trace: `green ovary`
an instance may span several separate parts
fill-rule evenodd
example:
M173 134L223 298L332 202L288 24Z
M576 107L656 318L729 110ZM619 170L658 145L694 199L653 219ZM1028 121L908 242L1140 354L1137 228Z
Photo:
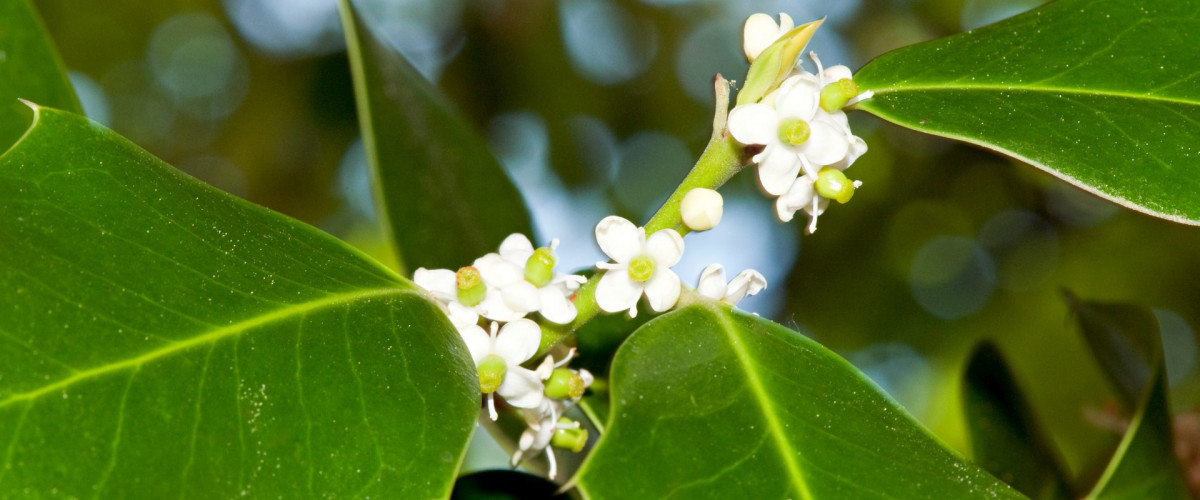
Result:
M488 394L495 392L503 382L507 369L507 365L503 358L497 355L493 354L487 356L478 363L477 371L481 389L481 393Z
M655 263L653 259L647 255L641 255L636 257L629 263L628 270L628 274L631 279L638 282L643 282L647 281L654 275L655 269Z
M779 139L783 142L795 146L801 145L809 139L811 132L811 128L806 121L796 118L791 118L783 121L778 130Z

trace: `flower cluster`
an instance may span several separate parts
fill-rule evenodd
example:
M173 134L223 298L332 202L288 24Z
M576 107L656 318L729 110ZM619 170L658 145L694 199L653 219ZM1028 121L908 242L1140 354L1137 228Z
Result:
M485 398L490 419L498 419L494 397L499 394L510 406L520 409L530 428L513 458L515 466L524 457L545 449L554 476L556 465L550 445L579 451L587 441L586 430L562 417L566 410L578 400L593 380L589 372L564 367L574 355L574 351L558 362L548 355L535 371L522 366L537 355L542 339L541 325L525 316L537 313L547 322L561 325L570 323L576 318L577 310L570 298L586 279L581 276L555 272L557 239L545 247L535 249L525 235L513 234L503 241L498 252L485 255L459 270L419 268L414 274L414 281L446 307L446 313L461 336L476 366L481 390Z
M797 210L803 210L810 216L809 233L816 230L818 217L826 208L830 200L847 203L861 183L849 181L843 171L868 150L865 141L852 134L843 107L869 97L869 93L860 94L849 69L840 65L824 69L814 52L810 54L818 70L814 75L796 66L780 85L757 102L741 104L729 112L728 131L739 143L763 148L751 160L758 165L759 184L767 194L776 197L776 215L781 221L789 222ZM744 36L744 49L750 61L791 27L792 20L782 13L779 25L763 14L757 14L746 21Z

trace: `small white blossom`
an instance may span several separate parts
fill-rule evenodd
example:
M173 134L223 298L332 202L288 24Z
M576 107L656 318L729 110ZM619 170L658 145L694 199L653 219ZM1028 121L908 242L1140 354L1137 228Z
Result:
M464 306L458 299L456 283L456 272L448 269L434 269L418 268L414 273L413 282L428 291L436 299L448 308L448 314L453 322L456 322L455 311L450 310L453 304L469 308L477 314L494 321L507 322L524 317L527 312L518 311L507 305L501 292L496 287L488 286L485 296L481 302L474 306Z
M734 277L730 282L726 283L724 268L719 264L711 264L702 271L697 290L701 295L735 305L747 296L754 295L767 287L765 277L756 270L744 270Z
M679 262L684 248L682 237L674 229L663 229L646 238L645 230L618 216L608 216L595 227L596 239L602 251L615 262L611 263L597 262L596 267L604 270L595 294L598 306L607 312L629 311L630 317L636 316L638 300L644 293L652 309L657 312L666 311L675 305L680 295L680 278L669 268Z
M721 221L723 214L723 198L716 190L705 188L695 188L688 191L681 202L680 209L682 222L690 229L694 231L705 231L713 228Z
M505 399L510 405L521 408L536 408L543 402L543 385L540 377L534 371L519 366L535 355L541 342L541 330L537 323L527 319L518 319L506 324L501 328L496 322L492 322L490 335L477 325L459 330L478 368L487 369L483 364L501 359L504 367L499 370L502 379L494 391ZM489 412L493 420L497 419L492 392L488 392L488 400ZM485 375L481 370L481 383Z
M751 159L758 165L758 177L763 190L774 197L784 194L802 170L815 176L822 167L844 161L850 150L850 139L837 114L845 115L841 111L831 114L820 108L820 80L810 73L802 73L786 79L777 90L758 103L745 104L735 107L729 115L728 129L734 139L743 144L763 146L763 150Z
M518 447L511 459L511 465L515 467L520 464L523 459L544 450L548 461L548 477L553 480L557 473L556 459L553 450L549 445L556 431L560 428L578 427L579 423L567 424L560 424L558 421L564 409L562 405L549 399L544 399L540 405L534 408L522 410L522 414L528 427L519 438Z
M748 17L743 26L743 49L748 61L753 62L759 54L786 33L794 28L794 20L785 13L780 13L778 24L769 14L757 13Z
M498 253L490 253L476 260L473 265L478 268L489 289L496 288L506 307L520 313L540 312L547 320L559 324L565 324L574 320L577 313L575 305L567 298L587 280L582 276L553 273L553 278L539 287L526 278L526 265L536 250L524 235L514 233L503 241ZM553 239L548 247L551 252L558 246L558 239Z

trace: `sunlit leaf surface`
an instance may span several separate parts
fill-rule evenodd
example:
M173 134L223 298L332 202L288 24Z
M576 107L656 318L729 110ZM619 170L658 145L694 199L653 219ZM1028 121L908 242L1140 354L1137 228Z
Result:
M12 145L28 127L30 117L29 108L20 104L16 99L25 99L48 106L80 113L80 107L54 46L37 14L29 0L7 0L0 3L0 153Z
M608 429L581 470L577 485L589 499L661 498L1020 498L1019 494L946 449L902 409L844 360L798 333L756 316L744 315L716 305L694 305L654 319L632 335L614 359L611 378L612 410Z
M861 87L875 91L875 96L858 107L900 125L924 132L965 141L1024 161L1076 185L1135 210L1187 224L1200 224L1200 75L1200 3L1194 0L1060 0L1025 14L982 29L897 50L870 62L854 77Z
M406 281L338 241L310 227L219 192L179 172L106 129L68 113L42 108L30 133L0 160L0 446L0 496L31 498L126 498L341 497L427 498L447 496L477 415L478 389L473 367L457 334L434 305Z
M494 252L502 240L511 233L531 234L530 218L521 198L483 141L434 87L354 9L348 0L341 0L343 23L355 83L359 117L368 159L374 175L377 206L392 237L402 264L409 270L426 267L458 269L488 252Z

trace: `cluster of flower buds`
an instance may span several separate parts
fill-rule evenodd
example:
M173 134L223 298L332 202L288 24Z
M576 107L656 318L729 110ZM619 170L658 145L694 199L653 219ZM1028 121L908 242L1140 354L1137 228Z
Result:
M775 56L767 67L763 55L789 50L796 55L820 22L793 28L791 18L781 13L779 24L765 14L755 14L748 19L744 27L744 51L752 64L746 85L728 119L728 132L741 144L763 148L751 158L758 167L759 184L767 194L776 197L776 215L782 221L789 222L797 211L802 209L810 216L809 233L816 230L818 217L832 200L847 203L861 183L849 180L843 172L868 150L865 141L852 134L843 107L870 97L871 93L860 93L849 69L842 65L824 68L815 53L809 53L816 67L816 74L801 69L799 57L784 60L782 66Z

